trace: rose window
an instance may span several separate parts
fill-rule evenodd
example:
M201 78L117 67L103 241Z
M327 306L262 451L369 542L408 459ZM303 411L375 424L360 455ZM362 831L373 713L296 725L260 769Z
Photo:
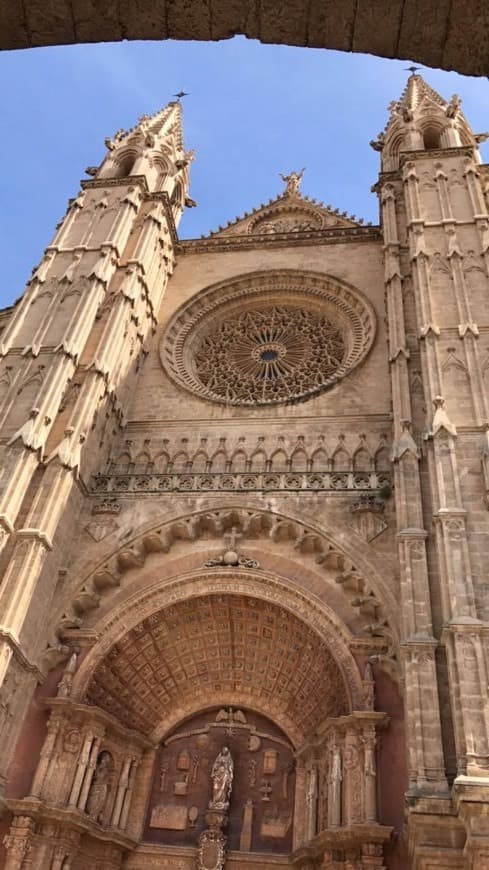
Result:
M319 312L283 307L272 307L259 310L246 311L237 317L224 320L205 336L195 353L194 369L205 388L217 397L232 403L257 404L287 401L321 389L340 367L345 355L345 342L341 329Z
M178 310L168 325L160 346L162 363L169 376L180 386L208 400L234 405L253 406L301 401L317 395L336 384L356 366L370 349L375 333L375 318L371 304L358 292L340 282L318 273L284 270L275 272L255 273L217 284L196 294Z

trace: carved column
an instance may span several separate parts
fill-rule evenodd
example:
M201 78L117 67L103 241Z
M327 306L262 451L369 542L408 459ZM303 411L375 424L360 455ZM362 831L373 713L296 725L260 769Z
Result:
M341 748L336 739L333 740L330 751L331 755L330 770L330 788L328 800L329 817L328 822L330 827L340 827L342 822L342 784L343 776Z
M298 760L296 767L294 814L294 825L293 848L295 849L302 845L306 839L306 777L307 777L305 764L302 760Z
M119 825L124 799L129 786L130 772L133 759L129 757L124 759L119 779L115 801L112 815L111 824L116 827Z
M46 737L41 751L40 758L31 789L31 797L40 798L42 794L45 778L53 757L54 750L60 729L60 720L51 714L48 724Z
M93 777L95 772L101 741L101 736L96 736L93 741L91 747L87 765L86 766L85 775L83 779L83 783L77 805L80 810L84 812Z
M376 738L375 729L369 729L363 731L364 761L365 793L365 821L369 823L377 822L377 781L376 758Z
M17 816L13 819L9 834L5 836L3 841L7 851L7 855L4 870L21 870L27 865L25 864L32 848L32 837L35 825L32 819L26 816Z
M80 753L73 783L68 802L70 807L77 807L83 783L89 762L91 749L93 744L94 738L93 734L89 732L86 734Z
M119 827L124 831L126 830L128 815L131 805L132 798L136 777L137 770L140 760L132 758L130 766L127 789L125 793L120 816Z

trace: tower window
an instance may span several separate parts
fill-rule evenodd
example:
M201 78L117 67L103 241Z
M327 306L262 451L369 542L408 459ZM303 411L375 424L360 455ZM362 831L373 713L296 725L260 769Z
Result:
M132 171L135 161L134 155L128 155L116 165L114 172L115 177L120 178L130 175Z
M423 131L423 138L424 148L427 150L432 150L440 148L440 134L438 130L434 128L428 128Z

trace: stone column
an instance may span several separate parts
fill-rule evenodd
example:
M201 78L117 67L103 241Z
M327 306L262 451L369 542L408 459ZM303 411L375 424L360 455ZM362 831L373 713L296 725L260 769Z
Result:
M295 795L295 802L293 849L296 849L304 844L306 837L306 821L305 817L306 805L306 770L303 762L298 760L296 768Z
M124 759L122 768L120 774L118 786L112 815L111 824L116 827L118 826L125 796L128 788L130 771L133 759L129 758Z
M340 827L342 822L342 781L343 777L342 764L342 755L340 746L335 740L332 745L331 752L330 777L330 787L328 803L328 813L329 817L328 822L328 827Z
M37 799L41 797L44 783L48 769L49 769L60 727L60 720L56 718L51 714L48 724L48 728L45 740L42 748L38 765L34 778L30 796Z
M365 797L365 821L369 823L377 822L377 783L376 760L375 753L376 743L375 730L364 732L363 736L364 754Z
M93 777L96 768L97 760L100 748L101 738L97 735L92 744L81 791L77 806L82 811L84 811Z
M132 796L134 788L137 770L139 763L138 759L132 758L129 773L127 790L126 790L121 810L119 826L121 830L125 831L127 823L128 815L131 806Z
M79 757L74 779L69 798L68 805L71 807L77 807L80 794L88 763L90 756L90 751L93 740L93 734L89 732L85 737L84 742Z

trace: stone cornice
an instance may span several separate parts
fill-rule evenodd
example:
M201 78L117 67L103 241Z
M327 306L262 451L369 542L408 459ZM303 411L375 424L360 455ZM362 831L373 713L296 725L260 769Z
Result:
M28 797L20 800L10 799L6 802L9 810L16 816L26 816L42 823L54 823L58 825L64 825L70 832L74 831L83 835L88 835L101 842L117 846L125 850L133 850L136 846L138 841L112 827L103 827L94 821L86 814L78 810L51 805L37 799Z
M456 156L473 156L474 152L474 146L462 146L443 149L431 149L427 151L425 149L409 151L402 151L400 154L400 168L408 162L423 159L439 159Z
M56 697L45 700L44 706L51 710L62 714L65 710L71 720L77 715L88 720L96 720L104 725L108 727L127 740L143 748L154 748L153 742L135 730L129 729L120 723L119 720L106 711L96 706L74 702L70 697L66 698Z
M393 419L391 414L359 414L329 415L325 414L309 415L301 415L300 417L282 416L277 420L276 415L267 418L261 408L260 413L255 419L246 417L246 427L255 426L259 428L274 426L281 431L285 427L296 424L302 426L306 423L311 424L315 422L324 424L326 420L329 427L338 424L342 431L347 426L356 425L367 426L378 425L382 427L389 426ZM235 419L225 420L194 416L190 419L182 418L178 420L129 420L125 428L126 433L141 431L158 433L173 429L188 428L190 423L196 427L201 425L221 431L228 422L231 429L236 423Z
M359 227L334 228L302 232L279 233L271 235L240 235L213 237L209 238L181 240L177 245L176 254L201 253L209 253L227 250L243 250L268 248L297 247L312 245L321 245L340 244L356 242L382 242L382 236L379 226L363 226Z

